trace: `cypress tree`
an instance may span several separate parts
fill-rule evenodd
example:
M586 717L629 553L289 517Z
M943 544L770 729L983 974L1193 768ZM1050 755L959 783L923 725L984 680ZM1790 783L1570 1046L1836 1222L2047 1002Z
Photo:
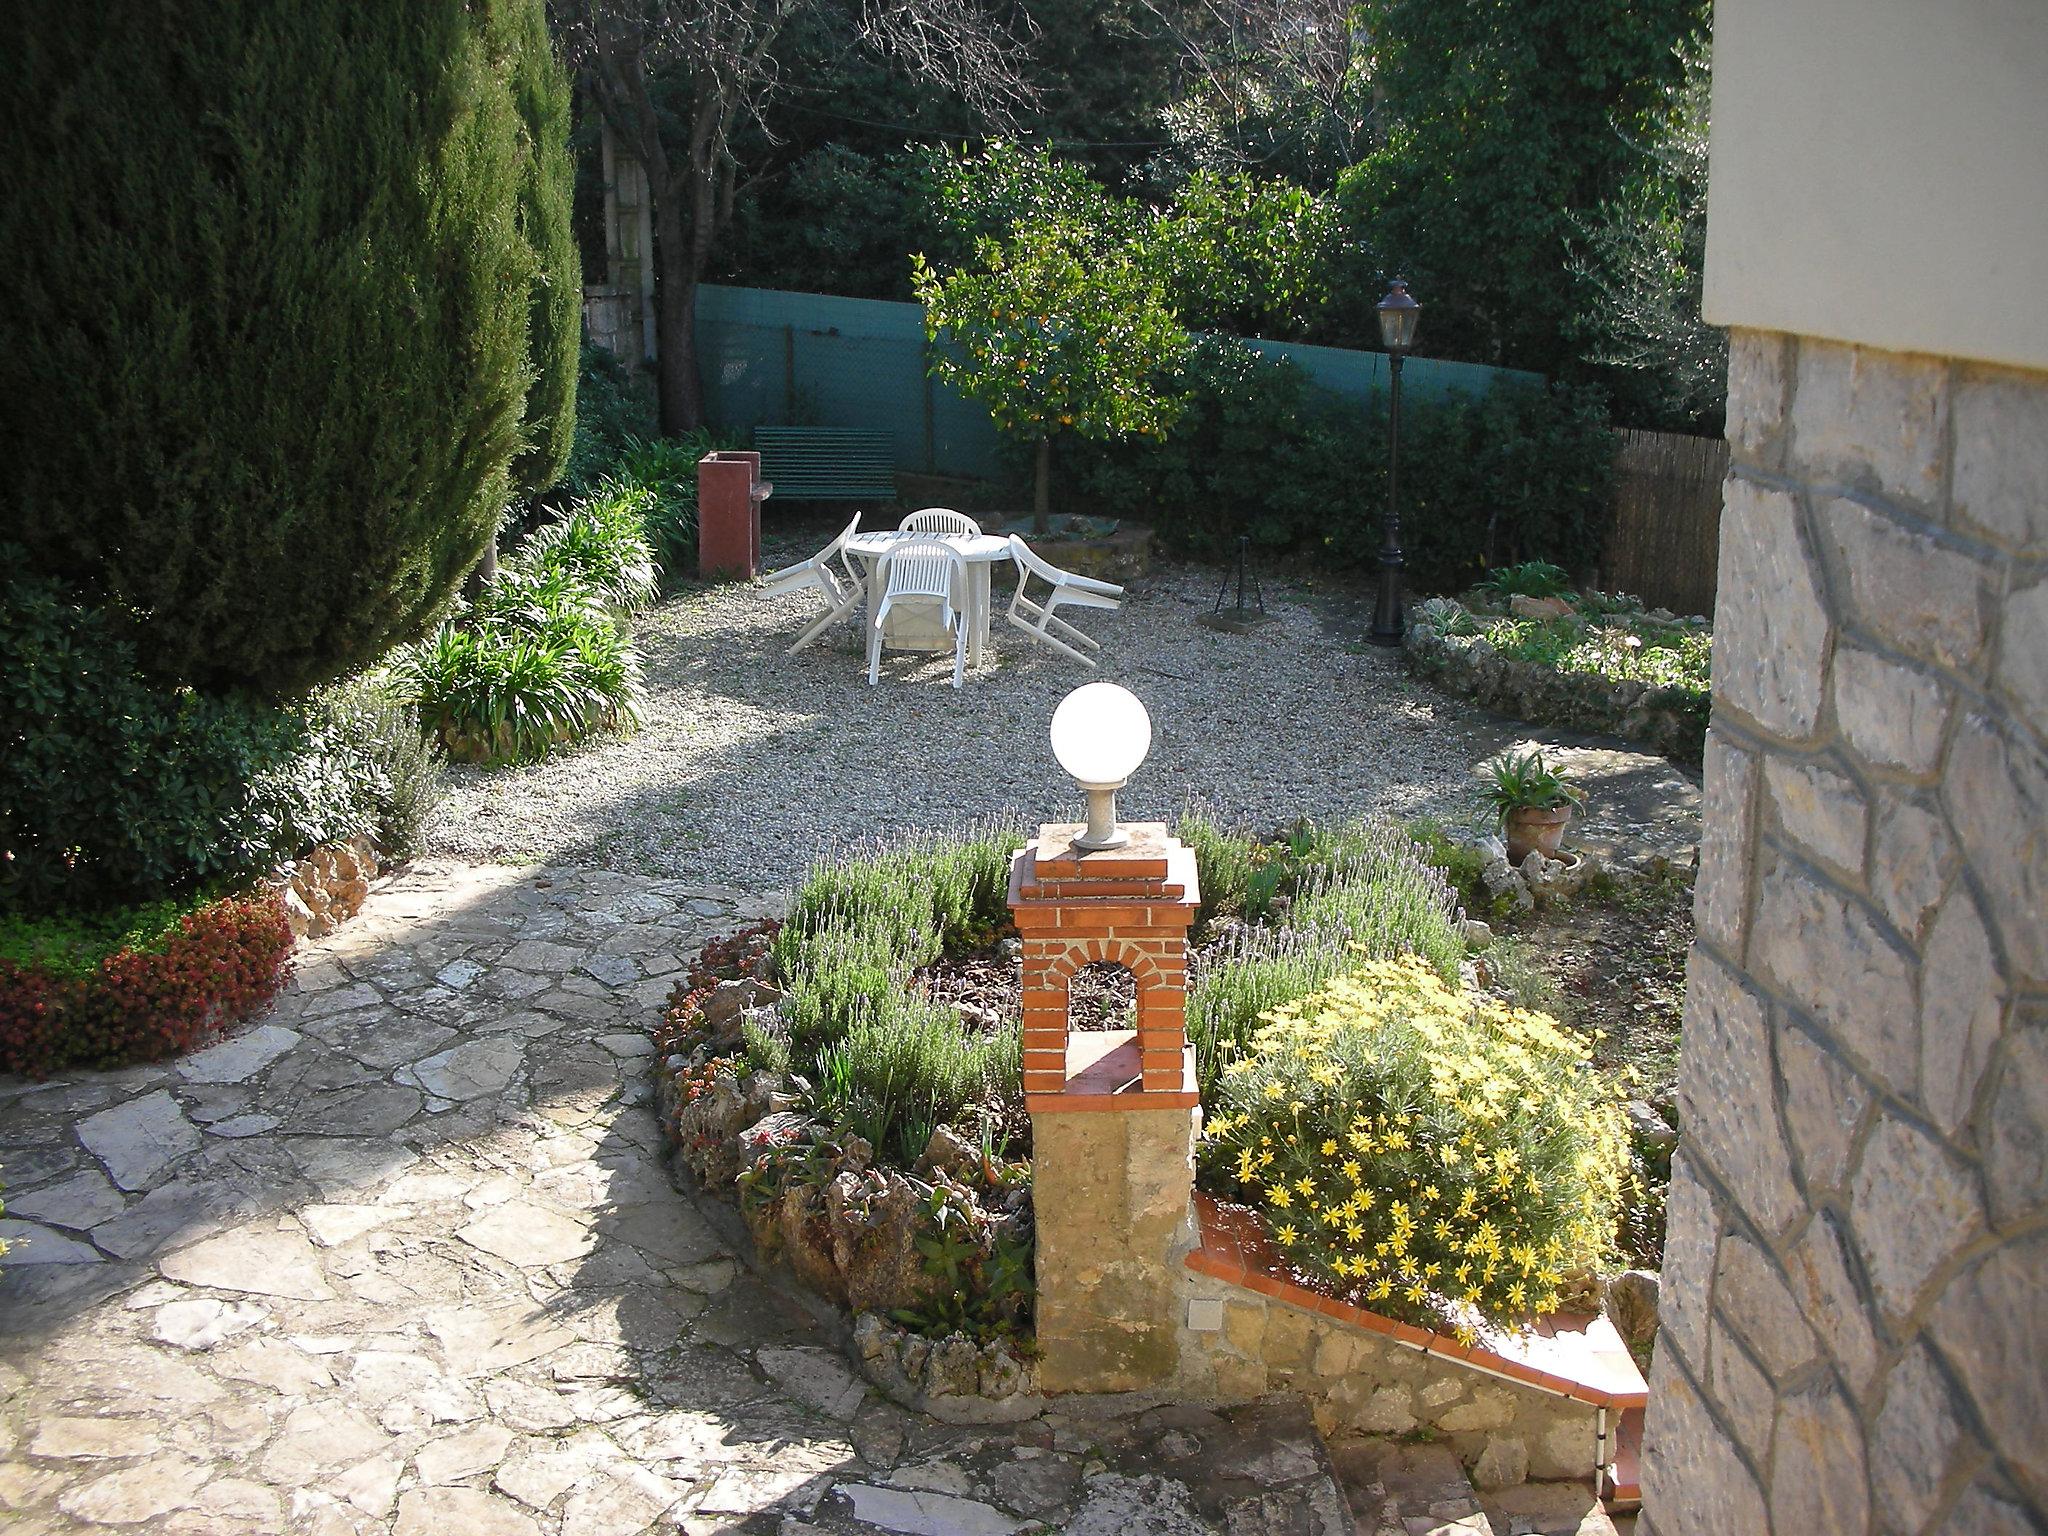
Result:
M506 498L533 375L528 336L538 263L522 217L522 122L505 35L515 10L537 12L540 0L231 0L99 11L35 0L0 9L0 121L10 151L0 169L0 265L12 278L15 325L0 358L0 501L32 568L63 579L135 626L140 660L161 681L281 695L353 670L424 629L484 549Z
M550 40L542 0L523 0L508 7L506 19L512 36L511 84L523 131L519 219L537 264L530 311L528 355L533 379L526 397L523 424L526 445L510 465L514 495L530 498L561 480L573 445L581 332L582 268L571 219L575 169L568 143L572 97L570 80Z

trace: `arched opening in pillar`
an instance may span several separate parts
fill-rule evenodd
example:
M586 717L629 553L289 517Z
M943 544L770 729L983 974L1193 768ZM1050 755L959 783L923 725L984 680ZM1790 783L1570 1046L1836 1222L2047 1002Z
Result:
M1068 1032L1133 1031L1137 1028L1138 982L1130 968L1119 961L1094 961L1080 967L1068 981Z

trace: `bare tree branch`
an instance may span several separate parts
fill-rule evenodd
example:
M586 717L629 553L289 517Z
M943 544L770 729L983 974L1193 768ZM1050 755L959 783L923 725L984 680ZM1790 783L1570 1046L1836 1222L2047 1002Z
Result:
M1349 140L1364 128L1364 115L1358 111L1358 75L1367 43L1353 20L1354 0L1140 0L1180 48L1183 69L1207 89L1201 93L1232 122L1254 114L1252 109L1291 94L1305 95L1318 108L1328 128Z
M1029 76L1029 42L1002 19L999 0L550 0L551 18L570 63L583 74L604 118L646 168L654 206L658 263L662 416L665 431L701 425L701 391L696 375L693 329L695 289L732 220L741 176L735 136L751 122L770 143L778 141L770 110L782 87L775 45L800 21L817 21L901 62L913 74L956 93L1000 128L1014 127L1016 111L1037 101ZM650 83L657 71L667 87L660 99L676 105L665 114Z

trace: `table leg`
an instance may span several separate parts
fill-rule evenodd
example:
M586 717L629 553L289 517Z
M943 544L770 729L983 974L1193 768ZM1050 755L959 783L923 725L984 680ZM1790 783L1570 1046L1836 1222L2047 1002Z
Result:
M988 562L977 562L970 567L973 602L970 620L973 626L970 639L970 662L978 669L984 660L990 624L992 577L992 565Z

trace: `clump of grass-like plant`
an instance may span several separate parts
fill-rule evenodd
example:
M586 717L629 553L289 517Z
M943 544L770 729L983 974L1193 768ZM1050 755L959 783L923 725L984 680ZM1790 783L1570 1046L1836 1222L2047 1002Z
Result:
M1309 994L1346 968L1355 956L1348 942L1328 931L1249 926L1238 931L1190 980L1185 1015L1188 1038L1195 1047L1199 1088L1206 1101L1224 1062L1235 1057L1263 1014Z
M984 947L1007 920L1008 866L1023 836L1012 824L979 827L964 837L931 836L860 850L814 865L799 884L772 950L776 974L786 996L782 1009L791 1069L812 1084L818 1112L838 1130L861 1136L891 1161L914 1162L933 1131L979 1099L1014 1097L1021 1079L1021 1048L1014 1025L993 1035L965 1027L955 1010L916 992L914 974L942 957Z
M492 763L533 759L596 733L638 727L642 694L639 657L626 632L626 618L653 599L659 574L639 516L644 494L609 485L530 537L472 603L395 658L391 674L417 706L422 724L457 760Z
M578 580L610 608L627 615L642 611L659 593L661 570L649 537L647 521L660 500L653 489L611 480L587 498L572 505L564 516L539 528L520 546L512 561L519 570L536 574L563 572Z
M818 1056L816 1094L819 1111L838 1131L863 1136L884 1160L906 1167L918 1160L934 1132L990 1089L995 1070L1005 1056L1000 1035L967 1035L952 1009L926 999L900 992L868 1014Z
M1192 810L1175 829L1195 850L1206 910L1210 907L1209 879L1216 877L1215 916L1241 916L1253 925L1208 959L1191 984L1187 1010L1188 1035L1196 1048L1198 1082L1206 1089L1245 1042L1261 1013L1304 996L1359 960L1418 954L1447 982L1455 982L1464 951L1457 894L1411 836L1385 823L1299 824L1281 842L1267 843L1223 830L1206 814Z

